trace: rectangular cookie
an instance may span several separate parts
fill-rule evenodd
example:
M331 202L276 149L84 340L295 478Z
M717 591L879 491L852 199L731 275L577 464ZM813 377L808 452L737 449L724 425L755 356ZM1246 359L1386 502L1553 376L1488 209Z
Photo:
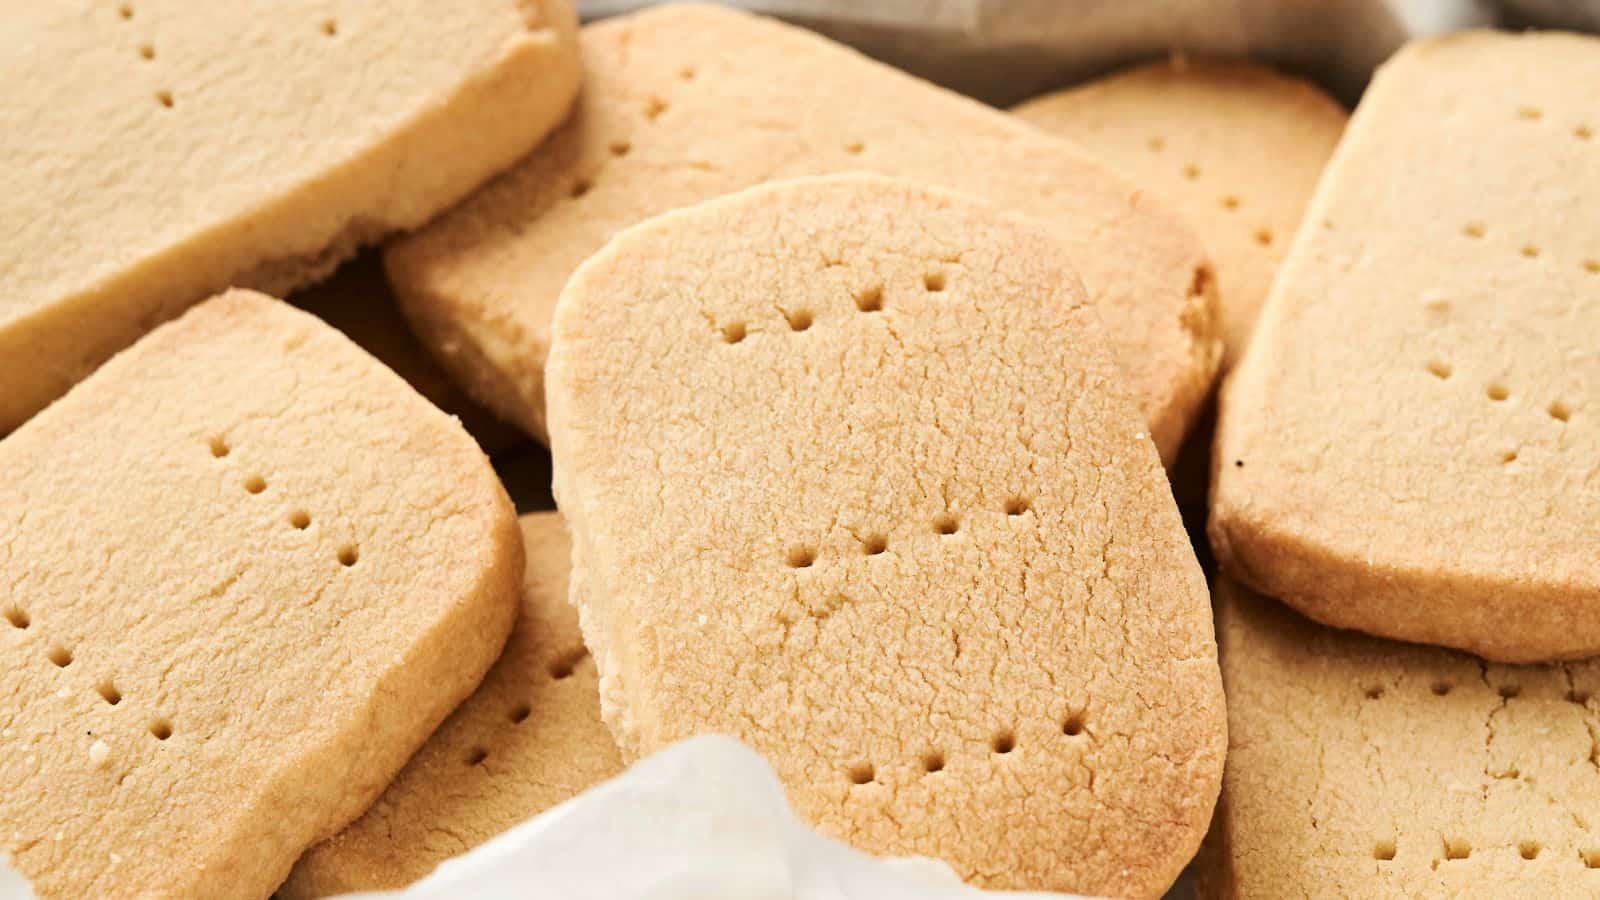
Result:
M0 740L0 846L43 898L262 898L273 892L305 847L334 833L362 812L447 714L474 689L502 647L514 619L523 552L509 501L481 452L460 426L342 336L307 314L250 291L231 291L156 329L0 443Z
M1221 332L1225 343L1224 368L1232 367L1244 350L1261 307L1326 162L1340 138L1348 114L1315 84L1251 62L1176 58L1138 66L1068 89L1032 99L1012 109L1015 115L1047 131L1082 144L1135 183L1153 190L1197 228L1217 270Z
M1389 641L1319 626L1223 578L1216 587L1218 636L1228 707L1229 753L1219 808L1196 869L1199 897L1594 897L1600 887L1600 788L1600 661L1523 667L1489 664L1455 651Z
M0 436L8 432L152 326L229 284L280 293L324 275L359 246L398 230L415 228L527 151L566 114L579 80L571 0L405 0L399 4L156 0L3 1L4 31L0 33L0 83L14 87L0 114L0 189L7 199L0 207L0 361Z
M581 639L577 611L567 602L571 544L561 515L550 511L520 517L526 560L520 616L503 653L479 687L414 756L369 811L336 836L306 852L277 894L281 900L300 900L353 892L402 888L431 872L437 866L622 770L619 753L600 716L597 674Z
M1280 274L1247 354L1222 391L1209 533L1223 568L1248 585L1324 623L1398 639L1451 646L1506 663L1578 658L1600 653L1600 476L1600 340L1600 230L1592 226L1600 200L1600 39L1589 35L1477 31L1414 43L1392 58L1376 75L1328 168Z
M523 162L429 227L386 248L386 266L407 316L427 346L478 400L536 436L545 434L543 374L555 301L573 270L620 229L659 213L777 178L867 169L960 190L1041 222L1063 240L1098 306L1158 446L1169 459L1209 387L1219 356L1208 264L1198 239L1184 223L1068 143L1055 140L999 112L876 63L822 37L764 18L714 6L670 4L587 26L581 35L586 85L571 120Z
M629 760L702 732L734 735L767 756L808 823L873 855L940 857L974 885L1148 898L1166 889L1194 852L1209 820L1223 765L1224 715L1206 588L1146 429L1065 249L1047 230L966 197L880 176L857 173L777 181L663 215L626 229L574 274L557 305L548 379L554 486L573 533L573 596L600 673L602 711Z

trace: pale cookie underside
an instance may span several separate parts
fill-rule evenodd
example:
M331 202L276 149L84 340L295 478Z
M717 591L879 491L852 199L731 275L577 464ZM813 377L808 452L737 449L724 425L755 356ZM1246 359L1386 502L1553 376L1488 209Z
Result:
M0 842L43 897L127 896L133 886L155 886L171 897L261 897L271 892L303 849L357 816L491 664L511 626L521 554L510 506L485 459L462 429L335 331L275 300L237 290L206 302L123 353L0 446L0 565L0 694L9 698L0 726Z
M1247 356L1224 392L1211 532L1223 565L1243 580L1323 621L1393 637L1459 647L1505 662L1578 657L1600 651L1600 562L1593 545L1600 523L1600 410L1592 396L1600 368L1600 238L1586 226L1600 197L1600 104L1572 87L1600 79L1600 41L1559 34L1513 36L1479 32L1413 45L1376 77L1318 191Z
M776 178L866 169L960 190L1038 219L1068 244L1162 452L1171 455L1208 389L1220 353L1208 267L1198 239L1181 221L1089 159L1082 151L1001 114L878 64L830 41L767 19L723 8L674 4L590 25L582 35L586 86L571 120L515 169L415 236L390 246L385 261L409 318L437 357L487 405L539 436L544 430L543 370L554 303L571 273L618 230L656 214ZM795 103L797 85L816 101Z
M563 521L557 513L536 513L520 518L527 558L521 615L503 654L478 689L434 734L366 814L338 835L305 854L278 895L288 900L367 890L398 889L426 875L439 864L621 771L619 754L600 717L596 672L581 639L576 611L567 600L570 544Z
M1224 369L1236 362L1248 342L1254 323L1321 173L1342 132L1348 114L1314 84L1247 62L1193 61L1177 58L1133 68L1074 88L1030 100L1012 110L1019 117L1050 132L1082 144L1135 183L1152 190L1194 225L1217 267L1220 327L1225 343Z
M565 114L579 82L574 15L568 0L411 0L398 4L350 4L305 0L263 6L241 0L195 4L182 0L40 3L9 1L0 40L0 82L18 87L0 110L0 132L17 137L0 144L0 228L7 236L0 258L5 287L0 303L0 435L12 429L141 333L229 284L280 292L323 276L359 246L397 230L415 228L527 151Z
M1218 585L1218 632L1228 704L1230 747L1222 800L1198 870L1201 897L1594 896L1600 888L1600 774L1596 735L1600 735L1600 668L1594 661L1540 666L1489 665L1459 652L1394 642L1318 626L1224 579Z
M1148 896L1166 887L1193 851L1210 813L1221 764L1223 716L1205 591L1155 454L1060 245L1044 232L965 199L871 176L776 183L656 219L626 232L576 274L558 308L549 373L555 486L574 533L574 596L602 675L602 705L626 755L643 754L696 732L728 732L772 760L801 815L872 853L937 855L978 884Z

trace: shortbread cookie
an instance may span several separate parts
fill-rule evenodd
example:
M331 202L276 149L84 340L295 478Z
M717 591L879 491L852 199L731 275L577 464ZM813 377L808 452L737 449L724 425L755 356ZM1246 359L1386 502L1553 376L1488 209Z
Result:
M1225 367L1232 366L1247 344L1258 313L1320 175L1343 130L1347 113L1312 83L1245 62L1193 62L1176 58L1137 67L1075 88L1027 101L1013 112L1043 129L1081 143L1138 184L1152 189L1196 226L1214 261L1219 282L1220 328L1225 344Z
M514 427L500 421L473 401L445 375L414 337L401 316L384 277L378 254L374 251L357 256L326 280L288 297L289 302L322 318L397 373L433 404L459 418L487 454L493 455L529 443Z
M400 888L428 874L443 860L461 853L622 770L617 748L600 718L596 673L582 642L577 615L567 600L570 545L563 522L557 513L537 513L520 519L527 559L521 615L501 657L479 688L421 749L367 813L335 837L306 853L278 894L286 900L358 891Z
M1222 764L1225 725L1206 590L1145 428L1062 245L1048 232L971 200L876 176L854 175L780 182L663 216L625 231L576 273L557 306L548 378L556 493L574 533L573 595L601 673L602 711L629 759L698 732L734 734L770 758L802 817L874 854L939 856L978 885L1135 896L1160 894L1192 854L1210 816Z
M481 402L540 437L544 434L543 373L554 302L574 269L621 228L656 214L775 178L868 169L954 188L1039 219L1065 242L1098 307L1160 449L1173 453L1210 384L1219 356L1208 265L1197 237L1183 222L1070 146L999 113L874 62L821 37L760 17L713 6L670 5L588 26L582 36L586 85L572 120L528 159L423 232L386 249L386 265L406 312L426 344Z
M1230 747L1222 799L1197 872L1201 897L1592 897L1600 892L1600 837L1590 829L1600 818L1600 771L1596 767L1600 714L1600 661L1534 666L1491 665L1451 650L1399 643L1318 626L1223 579L1218 588L1218 629L1228 709Z
M1600 652L1600 477L1600 408L1593 395L1600 373L1600 236L1587 226L1600 202L1600 95L1574 90L1600 77L1600 39L1570 35L1473 32L1412 45L1384 67L1375 79L1317 192L1245 359L1223 394L1210 533L1222 564L1242 581L1324 622L1402 639L1453 646L1506 662L1575 658Z
M398 4L303 2L269 5L233 0L200 4L177 0L31 2L5 0L0 41L0 82L14 87L0 111L0 233L0 361L0 436L7 432L154 325L231 283L280 293L324 275L357 247L398 229L414 228L526 152L565 115L577 88L576 31L570 0L406 0Z
M472 438L392 374L316 318L258 294L236 290L206 302L136 343L0 444L0 697L0 844L43 897L264 898L283 879L300 853L359 815L447 714L475 688L503 645L515 615L522 550L510 504Z

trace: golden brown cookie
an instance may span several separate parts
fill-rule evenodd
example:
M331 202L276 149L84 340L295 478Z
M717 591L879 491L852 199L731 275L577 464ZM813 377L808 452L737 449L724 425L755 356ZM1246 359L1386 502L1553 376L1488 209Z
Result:
M1379 639L1316 625L1222 578L1217 589L1218 631L1228 708L1230 746L1222 799L1197 870L1200 897L1591 897L1600 891L1600 837L1590 829L1600 818L1600 704L1600 662L1515 667L1487 664L1458 652Z
M1062 244L1044 229L963 197L876 176L852 175L778 182L653 219L623 232L575 274L557 308L548 377L556 494L573 530L573 596L601 674L602 711L629 759L698 732L730 733L768 756L807 821L874 854L939 856L978 885L1158 896L1193 853L1210 815L1223 761L1224 717L1206 590L1143 422Z
M525 153L566 114L579 81L571 0L406 0L398 4L303 2L267 5L237 0L199 4L180 0L69 0L46 3L6 0L0 4L0 82L15 88L0 110L0 233L0 361L0 435L4 435L149 328L231 284L280 293L325 275L360 245L421 224Z
M577 613L567 600L570 543L560 515L540 512L520 519L527 559L521 614L502 655L478 689L438 730L362 818L303 856L278 894L285 900L368 890L398 889L428 874L442 861L465 851L622 770L617 748L600 718L596 672L581 639Z
M42 897L261 898L272 892L305 847L336 832L365 809L444 717L477 686L511 630L523 555L511 507L480 450L459 426L334 330L283 303L246 291L230 291L155 330L0 444L0 697L0 844Z
M289 297L289 302L312 313L339 330L413 386L418 392L446 412L458 417L488 455L493 455L530 443L515 428L503 423L468 398L437 366L409 330L394 301L376 252L365 252L341 267L331 277Z
M423 231L386 249L386 265L406 314L425 343L477 400L539 437L545 433L543 373L555 300L575 268L620 229L656 214L775 178L868 169L960 190L1039 219L1065 242L1098 307L1160 449L1172 454L1208 389L1220 355L1208 266L1198 239L1184 223L1067 143L1051 139L1011 118L862 57L824 38L760 17L713 6L672 4L587 26L582 34L586 85L572 119L526 161Z
M1313 84L1249 62L1197 61L1175 58L1132 68L1080 86L1027 101L1012 110L1019 117L1054 134L1079 142L1133 181L1156 192L1196 228L1214 260L1218 278L1220 330L1225 342L1225 369L1235 363L1248 342L1254 323L1319 177L1343 130L1348 115L1339 105Z
M1587 226L1600 199L1600 101L1575 87L1600 80L1600 39L1572 35L1472 32L1410 45L1378 72L1321 184L1245 358L1222 393L1210 534L1222 565L1241 581L1326 623L1390 637L1456 647L1505 662L1575 658L1600 652L1600 476L1600 407L1594 399L1600 368L1600 237Z

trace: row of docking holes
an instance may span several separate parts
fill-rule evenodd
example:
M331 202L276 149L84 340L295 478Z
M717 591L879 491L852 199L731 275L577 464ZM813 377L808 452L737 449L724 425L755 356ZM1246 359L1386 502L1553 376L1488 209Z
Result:
M1251 234L1255 243L1264 248L1272 245L1275 239L1275 235L1271 228L1259 227ZM1222 207L1231 212L1238 212L1243 206L1243 202L1238 195L1229 193L1223 196L1219 202ZM1196 163L1187 163L1179 170L1184 178L1190 181L1198 181L1202 176L1202 169ZM1160 136L1153 136L1147 140L1147 148L1154 153L1161 153L1166 147L1166 140Z
M1441 847L1441 855L1433 860L1435 867L1442 857L1445 862L1468 859L1472 851L1470 843L1460 839L1445 839ZM1393 861L1397 853L1396 841L1385 838L1374 843L1373 859L1383 862ZM1537 841L1524 841L1519 844L1519 852L1522 859L1531 861L1539 857L1544 848ZM1428 686L1433 696L1442 697L1450 695L1455 685L1447 679L1436 679ZM1505 683L1497 686L1496 691L1499 697L1507 701L1521 696L1521 686L1513 683ZM1585 707L1593 696L1590 692L1574 687L1565 697L1568 702ZM1600 868L1600 849L1581 850L1578 855L1588 869ZM1361 689L1368 700L1381 700L1388 690L1381 684L1370 684Z
M645 121L653 123L669 108L667 101L658 95L652 94L645 99L642 110ZM568 188L568 196L575 200L588 194L595 187L595 177L591 175L581 175L576 177ZM608 149L611 156L619 159L628 155L633 148L632 141L620 138L608 141ZM845 153L853 156L862 154L866 149L865 142L853 139L844 141L841 146ZM685 66L678 70L678 77L685 82L693 81L697 76L697 70L691 66Z
M802 544L793 546L786 552L785 563L791 569L803 569L812 567L818 561L818 552L814 546ZM961 518L954 512L945 512L935 517L932 523L933 532L942 536L952 536L960 532ZM860 539L862 553L867 556L876 556L888 551L888 539L885 534L874 532ZM1013 518L1021 517L1032 510L1031 500L1019 495L1014 495L1005 501L1003 509L1007 516Z
M250 474L240 483L244 491L253 496L263 494L269 487L264 477L258 474ZM354 544L344 544L337 550L336 557L339 563L346 568L352 567L359 561L359 548ZM311 515L303 509L297 508L290 511L286 520L292 528L303 531L311 525ZM230 444L222 436L215 436L209 440L209 448L212 456L219 460L228 457L232 451Z
M577 666L590 655L586 647L581 646L559 657L548 666L548 674L554 680L560 681L568 679L575 673ZM480 744L472 747L462 761L469 767L481 765L490 757L490 751ZM507 716L511 725L516 726L523 724L531 716L532 706L525 702L514 706Z
M1059 733L1071 739L1089 738L1086 726L1086 710L1081 709L1069 713L1061 722ZM860 786L876 783L878 774L877 768L871 761L861 761L847 767L845 773L851 785ZM992 756L1008 756L1018 747L1015 732L1009 729L1003 729L994 733L989 740L988 749ZM938 750L929 750L923 754L918 762L920 770L924 775L933 775L942 771L946 764L945 754Z
M147 40L137 45L137 55L144 62L154 62L157 57L156 45L151 41ZM339 29L337 21L332 18L325 18L316 27L325 38L332 39L338 37ZM172 109L176 104L173 92L169 88L156 91L155 99L163 108ZM137 11L131 3L122 3L116 7L118 18L127 23L136 19Z
M24 632L36 626L25 609L15 604L7 604L3 610L3 617L11 629ZM56 669L66 670L76 662L73 650L58 643L51 643L46 651L46 657ZM97 682L94 689L108 706L119 707L124 701L124 697L112 678L106 678ZM150 735L158 741L165 741L173 736L174 730L172 723L164 717L159 716L150 720L147 726Z
M856 308L863 313L881 313L885 307L884 285L874 283L855 291L853 297ZM794 332L805 332L814 325L815 315L810 309L802 308L785 311L783 315L790 330ZM718 329L724 342L730 344L738 344L747 338L747 323L743 320L731 320L720 325ZM925 272L921 280L922 289L927 294L941 294L947 289L947 278L943 271Z

